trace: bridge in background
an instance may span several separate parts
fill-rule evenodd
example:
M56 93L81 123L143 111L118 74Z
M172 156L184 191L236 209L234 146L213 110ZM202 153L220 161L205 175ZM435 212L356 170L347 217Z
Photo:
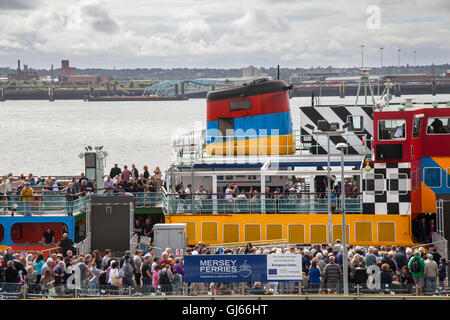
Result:
M144 96L148 95L169 96L177 96L179 95L184 96L188 94L199 93L206 93L213 90L225 88L232 86L232 84L221 81L202 79L198 79L196 80L172 80L159 82L145 88L145 89L142 95Z

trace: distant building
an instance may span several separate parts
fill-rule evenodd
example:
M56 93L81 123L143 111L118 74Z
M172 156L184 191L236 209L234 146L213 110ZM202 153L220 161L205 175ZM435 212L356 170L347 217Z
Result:
M290 80L314 81L322 81L330 77L339 77L339 73L337 72L307 72L297 76L296 78L294 77Z
M425 82L435 80L436 76L432 74L393 74L389 75L385 75L384 80L390 79L393 83L410 82Z
M72 67L69 67L69 60L62 60L61 71L61 76L65 77L70 76L76 75L76 68Z
M106 80L106 78L102 76L82 75L76 75L76 68L74 67L70 67L69 64L69 60L62 60L61 67L61 74L59 78L60 83L61 82L73 83L80 82L89 82L98 83L102 82Z
M22 72L20 64L20 60L18 60L18 64L17 73L7 75L8 79L8 81L28 81L39 80L39 75L35 72L29 69L27 65L24 65L24 69Z
M246 78L257 77L261 75L259 69L258 69L252 65L248 67L243 69L243 77Z

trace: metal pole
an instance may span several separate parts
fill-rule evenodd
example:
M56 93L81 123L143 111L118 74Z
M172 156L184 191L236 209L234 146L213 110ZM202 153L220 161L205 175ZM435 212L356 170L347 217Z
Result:
M343 237L342 241L343 245L343 281L344 295L348 295L348 256L347 252L346 233L345 210L345 195L344 172L344 154L345 148L341 148L341 194L342 200L341 198L342 208L342 233Z
M361 50L362 58L362 67L364 67L364 45L361 45L362 52Z
M213 213L216 214L217 212L217 176L214 174L212 177L212 190L213 196L212 194L213 208Z
M130 227L129 245L130 251L136 249L131 247L131 242L134 232L134 212L133 203L131 202L129 203L130 211L130 222L129 229Z
M380 48L381 52L381 67L383 67L383 47Z
M328 141L327 149L328 157L327 167L328 175L328 219L329 239L329 243L333 243L332 230L332 222L331 203L331 182L330 175L331 177L330 158L330 135L327 135Z

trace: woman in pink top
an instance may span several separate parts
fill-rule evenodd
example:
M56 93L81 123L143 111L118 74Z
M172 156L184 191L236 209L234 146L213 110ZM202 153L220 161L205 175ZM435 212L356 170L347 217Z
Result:
M152 286L154 289L156 294L158 292L160 284L159 279L159 271L161 270L161 266L159 265L157 265L154 270L152 277L153 277Z

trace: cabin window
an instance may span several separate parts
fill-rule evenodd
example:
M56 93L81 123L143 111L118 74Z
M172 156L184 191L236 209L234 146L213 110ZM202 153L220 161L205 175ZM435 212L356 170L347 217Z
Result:
M394 174L389 174L389 190L391 193L405 195L408 193L408 178L407 174L401 173L392 173Z
M450 188L450 168L447 168L447 188Z
M430 134L449 134L450 132L450 123L449 118L437 118L432 117L434 118L429 118L427 124L427 133Z
M401 120L397 119L393 120L381 120L378 122L379 136L379 140L396 140L405 139L406 121L402 119Z
M423 118L421 117L419 118L415 118L413 124L413 133L412 137L415 138L419 137L420 133L420 131L422 120Z
M233 137L234 135L234 120L235 119L226 117L227 118L219 118L218 121L218 128L220 133L219 134L224 137L229 136Z
M363 121L363 117L358 115L350 115L348 116L347 117L347 121L349 124L348 131L357 132L362 132L364 129Z
M251 109L251 103L250 99L245 99L241 100L234 100L229 102L229 105L230 111L234 111L245 110Z
M367 194L371 194L372 195L374 194L379 195L384 193L385 187L385 182L384 175L382 174L367 174L366 179L366 190Z
M428 187L432 187L437 188L441 187L442 182L441 179L441 169L439 168L424 168L424 182Z

